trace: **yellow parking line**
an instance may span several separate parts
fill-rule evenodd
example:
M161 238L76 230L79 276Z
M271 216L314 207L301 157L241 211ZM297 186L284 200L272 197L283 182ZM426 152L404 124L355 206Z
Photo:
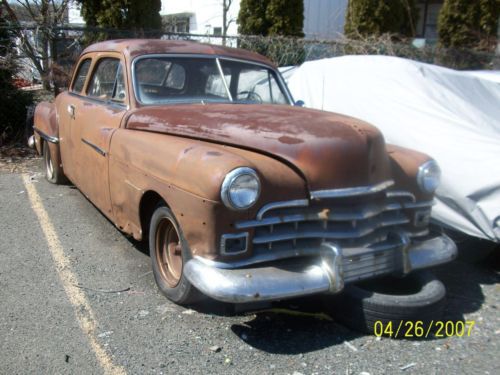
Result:
M113 363L111 358L99 343L96 338L96 331L97 324L90 304L82 290L75 287L74 285L79 285L76 275L72 272L69 260L64 253L62 246L52 223L43 205L40 197L34 185L30 180L28 175L24 174L23 181L32 207L37 217L47 242L49 250L56 267L58 274L67 296L73 306L77 320L82 331L86 335L100 365L106 374L126 374L124 368Z

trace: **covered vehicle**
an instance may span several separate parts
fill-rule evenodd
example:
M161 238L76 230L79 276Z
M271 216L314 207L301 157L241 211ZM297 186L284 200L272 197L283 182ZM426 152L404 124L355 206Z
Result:
M436 193L437 205L433 208L432 217L441 225L472 236L500 243L500 137L500 85L489 78L484 79L469 72L462 72L400 58L384 56L346 56L342 57L306 62L301 66L286 72L289 86L295 98L304 101L307 107L340 113L366 120L381 129L388 142L404 147L410 147L429 154L438 162L442 170L442 182ZM487 77L497 77L494 72Z
M400 275L447 262L455 256L456 247L448 237L431 232L428 226L435 188L439 182L439 170L435 161L421 153L386 144L380 131L365 122L346 116L293 106L291 95L274 65L264 57L247 51L182 41L122 40L94 44L85 50L77 63L69 91L60 94L53 103L42 103L37 106L34 120L36 148L44 157L48 181L58 183L67 177L121 230L139 240L148 239L155 278L160 289L167 297L178 303L188 303L197 297L199 292L218 300L237 303L280 299L313 294L341 292L346 284L385 275Z

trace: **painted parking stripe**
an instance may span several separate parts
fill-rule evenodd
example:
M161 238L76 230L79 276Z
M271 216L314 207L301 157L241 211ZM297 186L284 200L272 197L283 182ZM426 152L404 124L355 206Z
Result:
M106 374L118 375L127 373L123 367L114 364L110 356L99 343L96 338L97 323L93 312L89 302L82 290L73 285L79 285L76 275L72 272L69 260L64 253L63 248L52 223L44 207L41 199L34 185L30 180L29 175L23 174L23 181L33 210L37 217L47 242L49 251L56 266L56 270L69 300L73 306L77 320L81 329L86 336L95 355L100 365Z

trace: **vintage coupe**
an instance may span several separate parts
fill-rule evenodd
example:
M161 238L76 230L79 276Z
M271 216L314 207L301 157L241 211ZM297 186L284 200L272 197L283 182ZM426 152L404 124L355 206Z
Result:
M192 301L200 292L217 300L235 303L276 300L304 295L341 292L346 284L389 275L402 275L449 261L455 256L456 247L448 237L429 231L429 220L434 192L439 182L439 167L425 154L385 144L382 134L371 125L350 117L296 106L280 74L268 59L248 51L183 41L141 40L118 40L95 44L84 50L75 68L69 90L57 96L54 103L41 103L36 107L32 142L44 157L47 180L58 184L67 177L122 231L138 240L148 239L154 275L160 290L170 299L180 304Z

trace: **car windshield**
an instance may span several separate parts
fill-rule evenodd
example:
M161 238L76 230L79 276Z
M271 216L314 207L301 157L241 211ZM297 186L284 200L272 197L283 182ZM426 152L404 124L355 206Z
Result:
M210 102L228 102L252 104L290 104L286 94L274 70L261 65L245 62L220 59L220 70L216 58L155 56L138 58L134 65L135 88L137 99L144 104L154 104Z

